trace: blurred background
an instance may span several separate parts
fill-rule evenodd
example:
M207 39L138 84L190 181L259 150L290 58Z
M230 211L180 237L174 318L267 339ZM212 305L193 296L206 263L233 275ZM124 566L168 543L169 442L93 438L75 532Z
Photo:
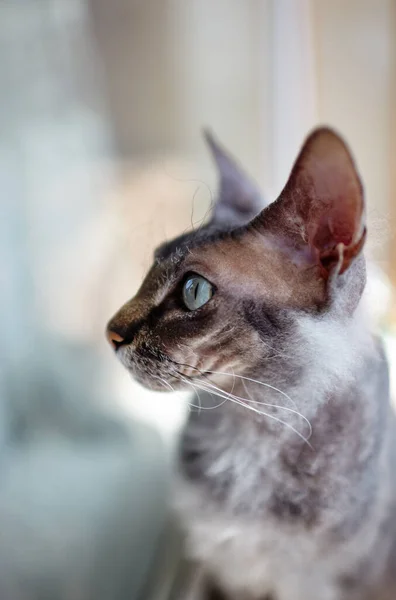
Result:
M7 554L7 569L16 571L1 598L100 598L101 582L94 591L86 571L97 574L109 560L108 552L97 557L103 517L110 519L112 557L126 555L119 537L125 522L140 521L142 530L129 536L149 538L147 556L154 554L163 509L154 502L147 514L159 516L150 539L138 508L115 508L114 499L154 498L156 486L166 486L166 465L157 460L172 444L188 409L185 397L150 393L135 385L115 359L103 336L106 321L136 290L151 261L154 246L204 219L216 188L215 173L201 135L202 126L209 126L262 186L265 195L277 197L304 137L316 124L328 124L339 130L350 144L363 177L368 204L369 254L374 264L369 298L378 325L385 337L393 369L396 353L393 331L396 316L392 286L396 281L396 0L7 0L0 0L0 282L1 286L0 391L0 439L4 455L18 459L0 493L0 522L13 523L9 535L15 552L0 548L0 557ZM140 542L130 552L122 570L117 558L113 586L103 598L133 598L141 589L147 562ZM28 536L35 549L45 515L54 514L48 530L59 533L57 509L70 535L59 558L52 558L54 538L46 535L41 562L31 558L22 541ZM62 560L76 548L75 581L60 590ZM106 490L108 504L99 509L94 502ZM85 506L83 514L70 516L70 506ZM116 527L112 511L126 516ZM132 577L129 571L131 562L139 565ZM73 489L81 494L65 501ZM70 467L72 455L79 468Z

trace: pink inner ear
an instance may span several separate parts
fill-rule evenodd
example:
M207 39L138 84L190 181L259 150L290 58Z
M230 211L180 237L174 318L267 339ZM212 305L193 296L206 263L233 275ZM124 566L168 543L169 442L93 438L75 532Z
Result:
M339 136L329 130L319 130L309 138L297 160L296 169L297 180L309 201L304 204L306 209L305 216L306 231L310 245L313 249L321 266L328 274L331 268L342 260L340 267L341 272L347 268L353 258L361 248L360 243L363 237L363 224L364 202L362 188L353 160L346 146Z
M342 273L362 249L365 237L363 189L351 154L342 139L330 129L322 128L313 132L306 141L295 163L288 181L278 200L254 220L254 228L264 228L289 241L293 248L309 250L306 255L317 261L321 268L323 277L327 278L331 270L338 265L337 273Z
M345 246L350 246L360 224L356 224L356 215L339 208L327 212L321 217L312 241L313 246L321 252L329 250L341 243Z
M350 206L349 209L338 207L326 212L321 218L311 243L315 250L324 277L327 278L333 268L338 264L340 274L344 272L359 253L364 245L365 237L365 229L361 230L361 210Z

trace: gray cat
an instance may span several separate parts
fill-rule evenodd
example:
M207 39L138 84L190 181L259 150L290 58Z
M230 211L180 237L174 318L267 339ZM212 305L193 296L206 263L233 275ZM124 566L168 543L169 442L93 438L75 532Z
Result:
M197 410L191 413L181 439L175 501L186 530L188 555L197 565L197 575L187 597L235 600L376 600L396 599L396 478L393 473L396 456L395 428L389 402L388 369L380 341L373 336L360 302L367 279L362 251L366 235L364 199L361 183L348 147L336 133L325 128L314 131L305 142L279 199L263 208L260 194L231 157L207 134L221 177L219 196L209 223L162 246L155 253L155 261L136 296L122 307L108 324L108 335L121 361L137 380L154 390L193 388Z

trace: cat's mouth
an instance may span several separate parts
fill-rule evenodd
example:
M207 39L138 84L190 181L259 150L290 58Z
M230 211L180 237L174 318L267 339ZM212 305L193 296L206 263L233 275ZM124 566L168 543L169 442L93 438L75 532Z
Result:
M197 383L200 381L208 380L210 375L210 371L205 371L196 366L177 362L168 356L162 351L144 346L138 349L134 349L130 346L121 346L116 351L117 357L123 365L137 382L145 387L154 391L167 391L184 390L190 387L192 383Z

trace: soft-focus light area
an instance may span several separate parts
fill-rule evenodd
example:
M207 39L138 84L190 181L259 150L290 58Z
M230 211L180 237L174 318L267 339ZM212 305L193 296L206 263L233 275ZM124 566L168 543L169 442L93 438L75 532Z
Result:
M18 577L41 581L28 598L135 598L154 552L157 534L147 535L144 518L161 531L161 507L151 499L165 496L166 467L160 460L173 445L188 408L185 394L151 393L134 383L115 358L103 335L107 320L136 291L150 263L155 245L203 221L216 191L215 174L201 136L201 128L208 125L260 183L265 194L275 197L282 187L296 153L307 131L320 122L336 127L350 143L363 177L367 196L372 279L365 298L377 327L385 336L391 367L393 393L396 398L396 346L393 284L396 279L395 202L396 140L396 6L394 0L37 0L18 2L5 0L0 3L0 268L2 333L0 340L0 446L5 457L13 457L9 432L21 416L30 441L24 445L0 495L0 525L5 546L0 542L0 582L4 568L14 576L0 591L3 600L25 598ZM81 548L83 538L91 541L69 565L74 578L60 595L61 577L45 587L40 578L43 571L59 572L53 549L57 539L68 557ZM96 550L111 530L114 556L128 555L124 572L116 559L114 572L106 570L112 559ZM124 577L122 585L89 587L89 568L110 582ZM130 531L128 539L148 539L146 551L139 541L135 549L119 543L121 532ZM74 441L86 438L94 445L79 450ZM10 543L15 550L1 566L2 557ZM47 513L50 535L41 541ZM132 582L128 570L131 563L138 565ZM30 560L30 550L37 547L38 561ZM18 529L11 527L14 506ZM24 527L32 533L24 546ZM120 521L110 526L115 511ZM22 498L32 499L22 510ZM2 523L8 523L4 537Z

